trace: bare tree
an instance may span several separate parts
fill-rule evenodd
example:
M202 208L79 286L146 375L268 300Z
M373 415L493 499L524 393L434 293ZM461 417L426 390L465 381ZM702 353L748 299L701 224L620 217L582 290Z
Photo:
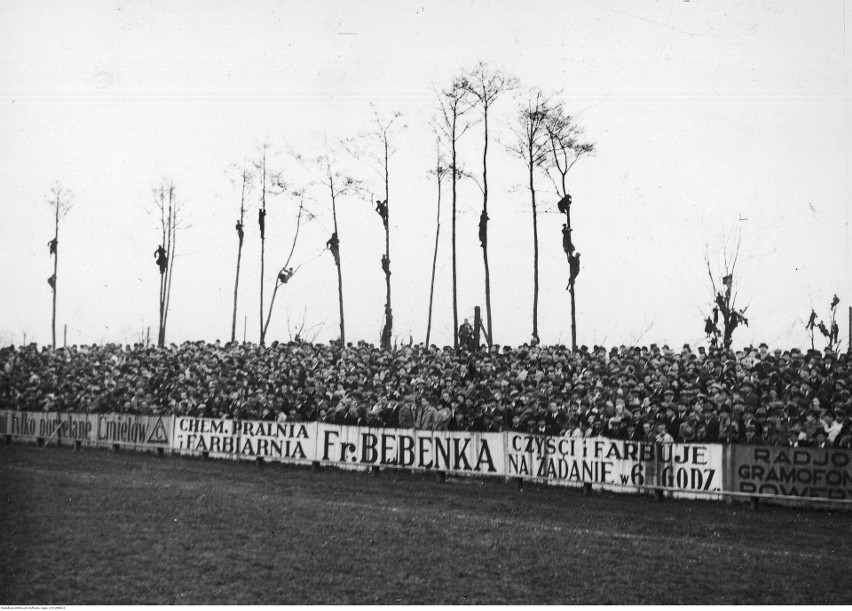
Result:
M594 153L595 149L594 144L579 141L584 131L576 123L574 119L565 109L563 104L559 102L551 105L545 126L548 136L552 156L551 161L544 166L560 198L557 209L565 215L566 221L563 227L563 249L568 257L569 269L569 281L568 288L571 300L571 325L572 351L577 349L576 316L576 279L580 269L580 253L575 251L571 215L572 198L567 189L567 176L569 172L580 159Z
M283 181L281 173L270 170L268 164L271 152L269 143L264 143L260 148L260 155L253 163L260 181L261 192L258 213L258 221L261 243L260 262L261 266L259 291L260 295L259 305L260 345L263 346L265 337L264 312L265 259L266 220L267 212L267 196L282 193L287 189Z
M517 87L517 80L489 67L486 63L480 61L465 78L464 83L465 89L474 97L476 107L482 115L484 131L483 162L482 181L480 186L483 196L483 205L479 222L479 237L483 255L485 278L485 287L487 326L487 340L490 347L493 342L492 311L491 304L490 277L488 254L487 224L489 220L488 211L488 194L487 165L489 138L489 110L501 95Z
M238 289L240 276L241 262L241 258L244 240L245 217L246 207L246 197L249 193L252 187L253 175L244 165L240 173L241 187L241 192L239 214L239 219L236 224L235 228L238 236L238 248L234 291L231 336L231 342L235 342L238 300Z
M339 199L352 193L358 189L358 184L353 178L344 175L335 169L335 163L330 153L319 157L318 162L322 168L323 176L320 180L324 187L328 189L332 210L333 226L334 230L332 235L326 243L326 247L332 254L337 272L338 282L339 318L341 348L346 346L342 269L341 264L340 239L340 232L338 223L337 206Z
M160 273L159 306L158 346L163 347L165 343L167 320L170 307L170 303L176 245L176 236L182 220L182 206L178 201L176 195L176 188L173 182L169 180L165 180L153 190L155 212L159 214L159 222L161 233L161 242L154 254Z
M550 110L549 101L540 90L535 90L526 103L521 105L515 129L516 143L509 149L524 161L527 166L533 226L533 299L532 322L532 337L539 341L538 326L539 266L539 249L537 220L538 216L536 199L535 178L536 171L552 161L549 155L549 140L546 126Z
M457 157L457 149L458 141L470 127L470 123L463 120L462 116L469 110L468 97L464 79L457 77L452 82L449 88L436 93L439 105L437 118L435 124L445 142L449 144L450 152L449 167L452 190L452 238L451 242L452 256L452 292L453 314L453 344L455 349L459 349L458 336L457 262L456 234L457 212L457 184L462 175L461 169Z
M386 299L379 345L386 350L390 350L393 331L393 318L391 289L390 224L390 182L389 161L395 150L392 144L392 138L401 115L398 111L387 117L382 117L374 109L373 129L361 135L360 139L366 144L364 150L359 151L349 143L343 143L345 149L355 158L369 166L378 176L381 186L377 190L384 193L384 199L376 199L381 196L370 195L370 201L375 200L375 209L382 221L385 233L385 253L382 257L381 264L386 284ZM360 190L371 192L366 188Z
M440 138L436 143L436 164L434 169L429 172L434 176L436 181L437 193L436 227L435 238L435 243L430 284L430 292L427 325L426 338L425 342L427 349L430 344L435 279L440 230L440 223L442 184L449 170L443 157L440 150Z
M52 349L56 349L56 322L57 300L58 268L58 243L60 223L71 209L74 195L57 181L49 192L48 203L53 212L54 220L54 236L48 243L49 252L53 259L53 274L47 279L52 293L52 315L51 319Z
M294 269L290 265L297 243L303 218L313 216L305 210L304 201L304 196L298 192L293 195L299 198L299 204L294 235L288 257L276 276L273 293L270 302L265 321L261 318L260 346L264 346L266 336L270 322L276 297L280 288L289 282L295 274L301 268L301 264Z
M744 308L738 308L736 302L738 289L735 274L738 261L741 241L738 235L733 245L728 245L729 240L725 240L722 256L722 264L721 281L717 283L712 271L709 254L705 251L704 257L713 293L713 302L712 316L705 317L705 332L710 340L712 347L717 347L720 334L723 348L729 351L732 341L732 337L737 327L741 324L748 326L748 321L745 316L748 306ZM717 326L721 321L722 327L721 332Z

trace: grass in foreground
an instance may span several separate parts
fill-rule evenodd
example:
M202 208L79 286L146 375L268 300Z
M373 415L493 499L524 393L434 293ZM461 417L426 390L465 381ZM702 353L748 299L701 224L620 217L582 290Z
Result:
M852 603L852 521L849 513L767 508L755 513L738 505L704 502L655 502L651 498L602 494L585 497L575 490L528 486L523 492L505 483L458 480L440 484L425 476L385 472L378 478L362 473L226 462L52 448L0 447L0 525L4 552L0 558L0 604L141 604L456 603L761 603Z

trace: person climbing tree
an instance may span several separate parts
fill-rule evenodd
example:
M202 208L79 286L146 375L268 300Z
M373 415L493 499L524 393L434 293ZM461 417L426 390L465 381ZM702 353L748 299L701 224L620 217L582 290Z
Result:
M479 222L479 227L478 234L481 247L484 248L487 246L487 223L489 218L485 210L483 209L480 215Z
M266 213L265 209L261 208L258 211L258 222L260 231L261 239L265 239L265 219Z
M570 262L570 257L572 252L574 251L574 247L572 242L571 235L572 230L568 226L565 222L562 229L562 237L563 249Z
M278 274L278 279L280 283L285 284L291 279L294 274L292 267L283 270Z
M334 258L335 263L338 267L340 265L339 250L339 240L337 232L334 232L329 240L327 241L326 246L331 252Z
M244 228L242 223L238 220L236 224L235 228L238 234L239 242L241 244L242 244L244 237Z
M163 245L161 243L155 251L154 255L161 275L165 274L166 270L168 266L168 256L166 251Z
M377 200L376 203L376 210L382 220L383 224L387 229L388 223L388 205L386 199L385 201Z
M579 252L573 252L575 253L569 254L568 259L570 271L569 284L566 290L572 285L573 285L579 273L580 269L580 256L581 256Z
M389 276L391 274L390 267L390 260L386 255L382 255L381 263L384 273Z
M52 239L47 243L49 247L49 254L52 255L56 255L57 251L58 241L55 237L54 239Z

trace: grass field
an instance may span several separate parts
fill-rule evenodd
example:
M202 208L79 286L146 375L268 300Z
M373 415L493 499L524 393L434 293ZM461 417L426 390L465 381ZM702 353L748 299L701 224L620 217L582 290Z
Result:
M384 472L378 478L364 473L188 459L88 450L1 446L0 451L2 554L0 558L0 604L111 604L490 603L851 603L852 599L852 522L849 513L768 508L753 512L740 505L682 501L657 502L648 497L595 494L586 498L577 490L529 486L522 491L500 482L453 480L441 484L424 475Z

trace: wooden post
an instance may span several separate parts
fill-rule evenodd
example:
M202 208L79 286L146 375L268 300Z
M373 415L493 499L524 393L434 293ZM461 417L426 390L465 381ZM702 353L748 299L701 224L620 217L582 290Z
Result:
M146 336L146 340L145 344L146 346L146 350L149 346L150 342L150 326L148 326L147 329Z
M67 347L67 324L64 324L63 337L63 348Z
M244 318L244 328L243 339L243 343L245 343L246 339L246 333L247 319L247 315L245 315Z

